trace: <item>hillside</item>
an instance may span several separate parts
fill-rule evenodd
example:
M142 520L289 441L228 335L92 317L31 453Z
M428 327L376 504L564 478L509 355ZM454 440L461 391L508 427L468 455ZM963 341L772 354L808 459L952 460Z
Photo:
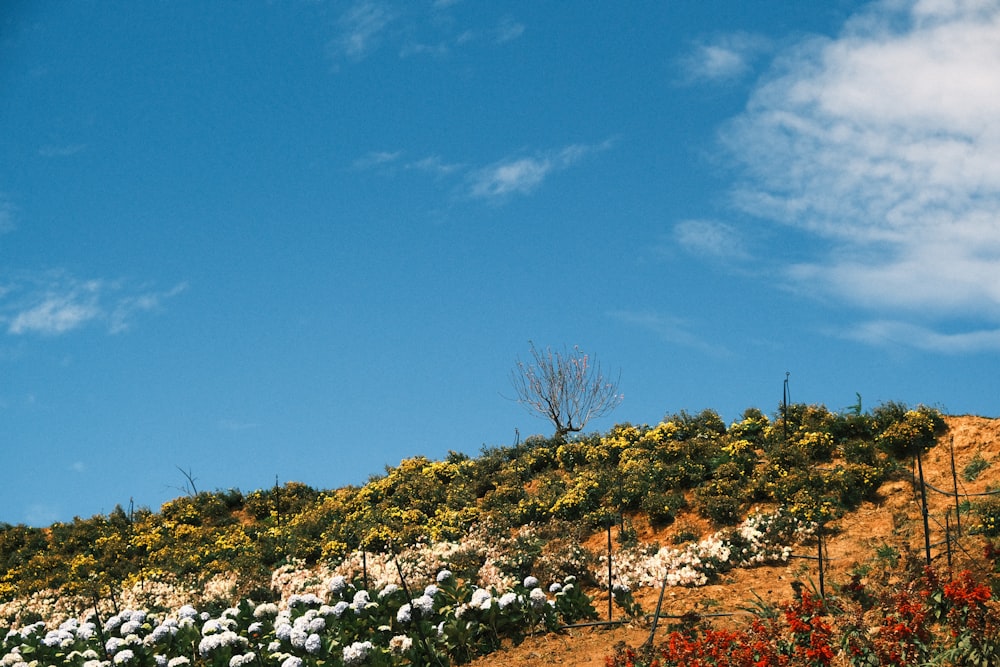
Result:
M830 525L831 535L826 543L826 585L833 591L849 582L852 574L874 564L879 569L871 577L883 576L897 583L905 577L907 557L922 564L924 545L920 496L916 486L910 480L910 471L904 471L880 485L877 495ZM959 494L974 500L977 494L1000 488L1000 419L971 416L944 416L948 430L922 459L926 483L938 489L952 491L952 444ZM791 581L817 578L816 562L795 560L787 565L734 570L720 581L703 587L667 589L663 614L680 615L693 610L708 614L738 611L751 605L759 597L775 603L792 597ZM476 667L501 664L517 664L523 667L542 667L553 664L582 667L605 667L605 658L619 642L640 647L651 635L648 621L621 626L572 629L565 634L531 638L519 647L512 647L499 656L487 656L472 664ZM985 578L992 574L993 564L983 557L987 538L967 533L975 518L963 513L963 534L952 547L953 571L968 569ZM928 498L933 563L943 567L947 558L943 523L951 511L950 527L957 532L954 522L954 498L930 491ZM656 608L659 591L649 587L636 594L646 612ZM641 540L668 542L676 527L660 531L644 531ZM880 549L888 553L887 546L898 551L901 563L895 568L876 557ZM597 595L596 605L606 620L606 596ZM982 466L986 465L973 481L962 473ZM720 616L711 620L724 626L731 618ZM665 621L658 636L662 637L670 621ZM680 525L691 517L679 517Z
M716 626L738 625L749 608L790 599L793 581L818 586L817 526L823 525L825 591L834 595L854 578L886 587L910 580L923 564L925 541L911 455L919 451L929 487L929 516L935 568L945 568L945 525L950 526L952 569L972 569L980 580L992 580L994 551L982 558L992 537L1000 533L1000 506L982 493L1000 485L1000 420L952 416L890 403L866 412L831 413L821 406L791 405L771 419L753 409L728 427L712 412L672 415L653 427L625 425L567 442L534 438L513 447L487 448L476 458L453 453L444 461L410 458L361 486L322 492L297 483L244 494L236 489L190 495L167 502L157 513L142 507L38 529L0 525L0 625L18 627L34 621L139 608L167 614L189 603L203 610L220 610L242 598L283 603L297 595L327 596L329 583L341 576L376 591L407 579L411 587L425 586L445 567L460 580L501 593L530 575L544 582L576 577L590 595L599 619L608 618L607 555L610 540L614 584L630 586L641 615L620 626L587 625L556 634L499 639L476 664L601 665L616 644L642 645L651 632L645 616L655 610L664 576L699 586L671 586L664 590L660 637L683 615L694 612ZM959 539L952 490L957 479L963 533ZM564 621L588 620L581 607ZM622 620L627 610L616 604L611 614Z

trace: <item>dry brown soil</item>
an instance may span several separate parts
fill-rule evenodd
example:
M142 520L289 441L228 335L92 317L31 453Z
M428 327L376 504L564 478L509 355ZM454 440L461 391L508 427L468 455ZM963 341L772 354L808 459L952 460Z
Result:
M849 580L857 564L872 563L877 549L889 546L920 559L926 558L919 490L904 474L882 485L876 502L865 502L858 510L829 525L831 535L825 539L826 558L825 585L828 591ZM791 598L791 582L797 580L817 586L818 564L814 559L794 558L787 564L731 571L715 584L697 588L667 588L661 614L679 615L693 611L710 617L717 625L739 619L759 598L773 603ZM973 416L947 416L948 431L921 460L926 484L949 493L957 486L959 494L973 494L1000 487L1000 420ZM472 666L513 665L520 667L546 667L550 665L601 667L618 642L640 647L651 635L649 622L639 622L627 625L574 628L561 633L527 638L522 644L474 661ZM929 490L928 495L931 553L935 566L946 566L945 524L948 513L953 535L957 530L954 520L955 498ZM709 534L712 528L695 516L682 516L668 530L654 531L647 526L638 526L640 541L669 545L672 533L682 529ZM979 538L965 535L951 547L953 566L957 571L980 559L984 545ZM655 610L660 589L644 588L634 594L648 614ZM978 455L989 464L972 483L962 476L966 467ZM605 621L608 615L606 594L593 591L594 603ZM586 544L599 554L606 551L606 534L598 534ZM795 553L801 556L816 556L816 541L799 546ZM655 638L663 637L670 620L660 620Z

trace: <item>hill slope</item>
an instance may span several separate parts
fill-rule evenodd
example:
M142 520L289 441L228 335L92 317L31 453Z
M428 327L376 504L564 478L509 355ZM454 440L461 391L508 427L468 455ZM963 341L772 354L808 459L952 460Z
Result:
M707 586L666 588L661 612L672 618L694 612L723 625L738 623L746 607L789 599L793 581L819 585L816 537L791 529L822 521L825 550L823 585L832 594L856 576L883 584L908 580L923 565L923 523L909 455L920 449L929 492L929 519L935 566L943 568L950 548L954 569L974 568L983 579L992 575L993 563L980 557L988 543L983 536L969 536L969 527L1000 532L1000 504L990 507L985 493L1000 478L1000 421L974 417L944 417L931 410L888 404L867 413L832 414L820 406L791 405L771 421L754 408L728 427L712 412L674 415L654 427L619 425L606 434L585 436L569 442L535 438L517 446L487 449L477 459L454 453L442 462L415 457L360 486L321 492L295 483L245 494L236 490L192 495L166 503L158 513L142 508L38 529L0 525L0 619L18 627L35 619L128 605L167 611L193 601L200 608L224 607L241 598L284 600L304 591L324 595L331 576L361 577L376 590L399 579L398 561L405 562L410 585L421 586L443 567L484 586L520 580L531 573L547 583L571 574L590 587L596 609L607 617L607 552L611 545L615 583L630 582L645 614L655 609L660 592L656 586L634 587L642 578L654 584L663 578L664 559L711 540L713 530L737 547L747 522L732 527L750 512L782 513L790 527L768 535L775 545L766 564L746 569L727 555L699 568L709 575ZM641 645L651 631L641 620L621 626L571 628L562 634L531 638L502 656L490 655L479 664L600 664L618 641ZM958 537L953 486L959 484L963 536ZM782 563L785 544L795 556ZM955 539L944 545L945 525Z
M853 573L869 571L869 576L900 580L909 568L918 567L924 563L925 549L919 487L905 470L880 486L876 497L829 525L830 536L825 540L825 585L828 593L849 582ZM960 501L983 499L978 495L1000 487L1000 420L973 416L945 416L948 432L921 458L926 484L951 493L957 480ZM752 606L758 598L777 603L792 596L791 582L801 580L816 582L818 569L816 561L795 559L786 565L733 570L720 581L700 588L669 588L664 596L663 613L677 616L693 611L705 614L737 614L711 618L715 625L738 621L740 609ZM474 667L514 663L523 667L544 667L551 664L584 667L604 667L605 659L619 642L638 647L650 638L649 621L616 626L569 629L565 634L531 638L520 646L507 649L502 655L487 656L473 663ZM954 540L951 546L953 571L968 569L985 578L992 572L992 564L982 557L987 540L968 533L976 518L962 505L962 538L954 519L955 499L932 490L928 493L928 516L931 529L932 561L936 567L946 567L945 524L950 526ZM644 611L651 613L656 607L659 590L648 588L636 592ZM641 540L667 542L677 526L663 531L644 531ZM603 620L607 618L606 597L598 593L595 601ZM894 568L890 558L878 559L879 552L890 556L897 552L900 559ZM658 637L670 623L669 619L660 622ZM963 472L981 469L972 481ZM692 517L680 516L677 523L682 525ZM956 475L952 474L952 450Z

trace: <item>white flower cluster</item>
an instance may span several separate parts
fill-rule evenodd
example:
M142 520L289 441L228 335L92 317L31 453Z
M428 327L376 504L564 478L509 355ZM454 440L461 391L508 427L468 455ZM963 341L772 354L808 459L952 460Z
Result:
M780 512L772 514L755 514L733 529L719 531L695 543L690 543L682 548L665 547L652 554L638 547L614 554L612 561L613 582L626 586L685 586L694 587L706 585L712 576L736 567L750 567L767 563L784 562L791 556L792 548L785 541L797 542L815 530L811 525L794 522ZM594 573L600 586L608 586L607 568L605 564ZM606 556L599 559L606 564Z
M373 644L369 641L355 642L343 648L342 656L345 664L349 666L362 664L367 657L369 652L373 649Z

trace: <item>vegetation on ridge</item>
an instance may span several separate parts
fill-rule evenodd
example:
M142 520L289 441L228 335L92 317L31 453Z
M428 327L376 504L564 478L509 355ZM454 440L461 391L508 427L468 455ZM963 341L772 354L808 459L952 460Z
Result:
M859 408L837 414L817 405L789 404L772 419L753 408L728 427L714 411L674 414L655 426L617 425L607 433L580 436L570 441L533 437L515 446L485 448L477 458L453 452L444 460L410 457L362 486L322 491L297 483L245 493L238 490L192 493L165 503L157 513L143 507L39 528L5 525L0 528L0 602L25 598L39 591L56 590L88 600L108 598L137 582L167 581L197 592L211 578L224 573L231 577L229 596L270 598L272 571L289 561L308 565L337 563L358 552L395 552L421 542L460 541L472 532L487 533L510 548L493 564L514 579L533 573L557 579L567 575L590 577L594 558L579 546L592 531L635 513L646 513L654 523L669 523L682 508L694 510L720 526L736 524L753 504L780 504L793 518L820 523L852 508L874 491L911 447L929 447L944 422L935 410L887 403L863 414ZM484 564L482 553L468 553L449 563L457 574L473 578Z

